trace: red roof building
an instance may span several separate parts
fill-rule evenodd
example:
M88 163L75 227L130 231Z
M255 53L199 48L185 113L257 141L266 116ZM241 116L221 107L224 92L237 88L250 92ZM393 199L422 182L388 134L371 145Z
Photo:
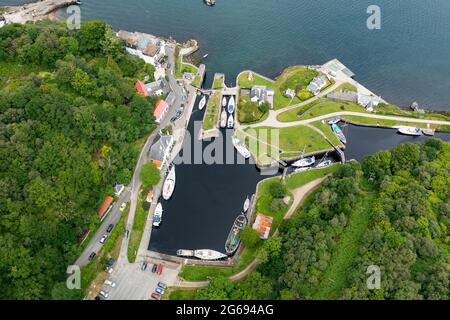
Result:
M135 84L135 86L138 92L144 96L146 97L149 96L149 95L146 88L144 83L141 81L137 81Z
M159 123L164 116L168 109L168 105L166 101L162 100L158 100L155 106L154 111L154 116L157 122Z
M97 211L97 215L103 220L103 219L111 209L113 205L114 201L114 199L110 196L106 196L104 199L103 203L100 206Z
M255 221L253 225L253 229L257 231L260 235L261 239L267 239L269 236L272 225L273 217L267 216L262 214L258 214Z

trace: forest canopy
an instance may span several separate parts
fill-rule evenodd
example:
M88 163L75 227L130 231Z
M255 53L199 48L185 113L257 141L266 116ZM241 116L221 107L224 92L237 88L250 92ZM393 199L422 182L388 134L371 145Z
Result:
M155 127L153 115L154 101L136 94L132 83L147 74L153 78L153 67L145 64L141 59L129 55L110 27L102 21L84 22L80 30L68 30L64 24L45 22L24 25L10 24L0 29L0 224L0 299L49 299L53 288L58 288L65 279L66 267L74 262L80 250L79 239L83 231L96 223L95 211L106 194L112 194L112 187L116 182L129 183L139 151L139 144Z

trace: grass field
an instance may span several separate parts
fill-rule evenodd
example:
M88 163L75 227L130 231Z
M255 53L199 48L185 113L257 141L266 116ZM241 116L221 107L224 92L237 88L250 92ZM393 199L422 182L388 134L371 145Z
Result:
M176 60L175 73L176 78L182 78L183 74L186 72L196 75L198 71L198 68L190 64L184 63L182 61L182 56L179 55Z
M212 95L211 95L208 101L207 107L203 121L202 125L202 129L206 131L206 130L210 130L215 128L217 125L221 108L220 99L220 92L216 92Z
M200 75L196 75L193 80L191 84L192 84L192 86L199 88L201 87L201 77Z
M137 253L145 226L148 213L148 211L144 210L143 206L144 200L141 194L138 199L135 216L134 218L133 227L130 233L130 237L128 247L127 254L129 262L131 263L135 262L136 257Z
M19 84L19 79L23 78L29 74L34 73L43 75L47 74L44 69L33 66L26 64L24 65L15 63L11 63L3 61L0 61L0 85L9 89L14 90Z
M341 143L334 133L332 131L330 126L326 123L320 122L322 121L318 121L310 124L322 131L335 146L339 146Z
M224 79L223 75L215 75L215 77L213 83L212 89L220 89L222 88L224 83Z
M168 298L168 300L195 300L197 292L197 289L176 288L169 288L170 292Z
M403 121L391 120L371 118L355 116L343 116L342 119L347 120L353 123L358 124L368 124L378 126L411 126L423 128L429 128L434 129L438 127L438 125L432 125L432 124L428 127L429 126L425 123L416 123L407 121Z

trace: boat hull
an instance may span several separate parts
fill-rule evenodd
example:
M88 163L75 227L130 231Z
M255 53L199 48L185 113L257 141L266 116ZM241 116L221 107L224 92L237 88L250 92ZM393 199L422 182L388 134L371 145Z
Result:
M228 117L227 123L227 127L230 129L234 127L234 118L232 114Z
M203 96L199 103L199 107L198 105L199 110L201 110L205 107L206 103L206 98L207 97Z
M414 136L421 136L422 134L422 133L421 129L417 128L409 127L403 127L405 128L400 128L398 129L398 133L405 135Z
M202 249L200 250L195 250L194 253L194 257L195 257L202 260L219 260L227 257L226 255L217 251L206 249Z
M228 113L232 114L234 112L235 108L235 104L234 97L231 97L229 100L227 109L228 111Z
M175 187L176 178L175 173L175 167L173 166L170 170L167 176L163 186L163 196L164 200L168 200L172 197Z
M226 128L227 124L227 114L226 110L223 110L221 115L221 119L220 124L221 128Z
M297 161L292 164L293 167L300 167L300 168L304 167L308 167L314 164L315 160L315 159L314 155L313 157L305 158Z
M244 214L240 214L235 220L229 234L225 244L225 250L228 255L232 255L237 249L238 248L241 241L240 237L240 233L247 223L247 219L245 215Z

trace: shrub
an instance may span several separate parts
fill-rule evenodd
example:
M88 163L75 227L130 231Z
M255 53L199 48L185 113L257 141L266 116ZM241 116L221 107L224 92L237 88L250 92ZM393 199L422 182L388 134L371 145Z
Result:
M287 191L287 190L284 184L283 185L280 181L276 181L271 184L269 188L270 188L270 194L271 194L273 198L282 198L286 195Z

